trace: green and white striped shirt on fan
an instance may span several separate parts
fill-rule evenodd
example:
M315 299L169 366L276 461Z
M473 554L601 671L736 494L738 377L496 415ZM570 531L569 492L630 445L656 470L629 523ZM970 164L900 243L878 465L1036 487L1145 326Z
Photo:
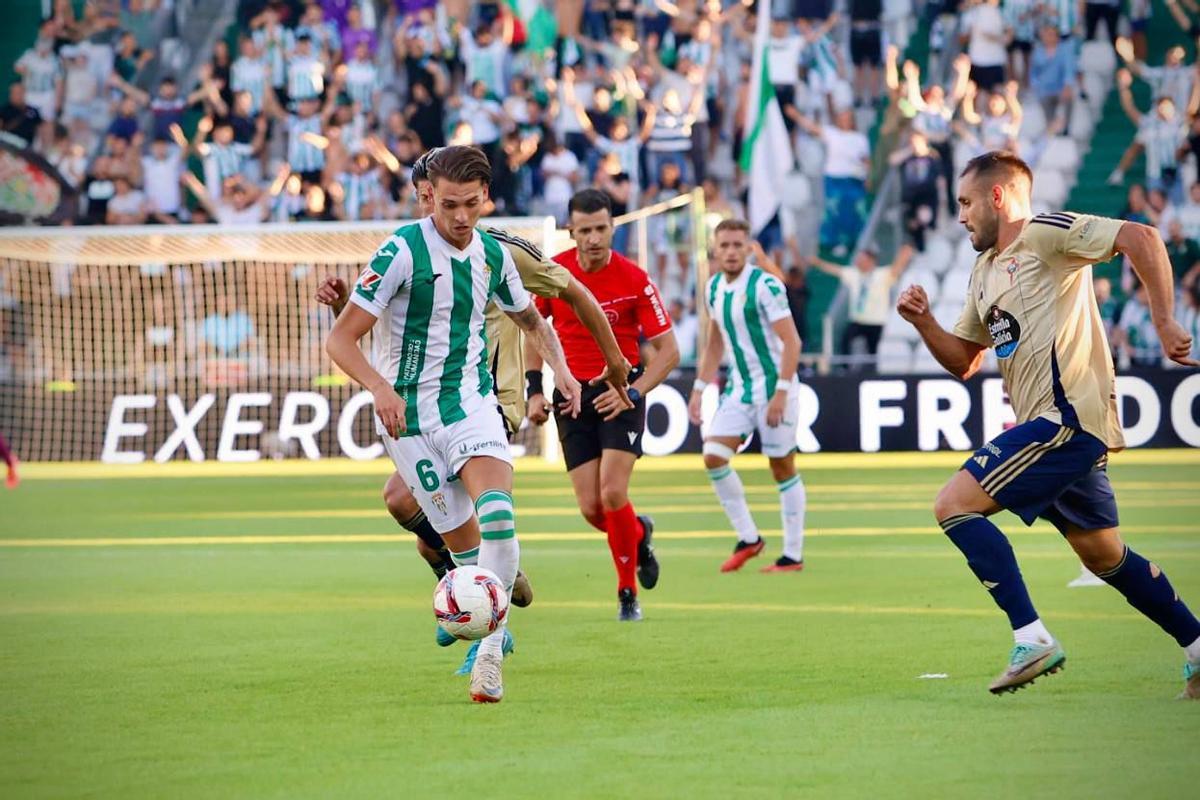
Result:
M477 230L466 250L459 250L439 236L430 217L400 228L383 243L358 279L350 300L377 318L373 334L372 365L406 401L406 436L434 431L467 417L483 406L493 392L486 354L485 308L492 298L503 311L522 312L531 301L521 282L511 255L493 237Z
M779 364L782 351L782 341L772 328L773 324L791 315L784 287L778 279L757 267L747 266L732 282L721 272L709 280L705 296L711 317L719 325L730 367L724 394L739 402L756 405L767 403L776 391Z

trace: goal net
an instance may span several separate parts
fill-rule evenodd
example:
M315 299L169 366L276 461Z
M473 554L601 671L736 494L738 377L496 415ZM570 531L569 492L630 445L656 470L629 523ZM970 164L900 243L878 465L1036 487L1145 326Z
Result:
M216 459L242 462L263 458L347 456L362 459L383 454L374 429L370 397L331 364L322 345L335 317L313 298L322 278L336 274L351 284L376 248L402 222L236 227L156 227L92 229L25 229L0 232L0 431L25 461L99 460L111 463ZM505 218L486 221L550 249L554 230L551 218Z

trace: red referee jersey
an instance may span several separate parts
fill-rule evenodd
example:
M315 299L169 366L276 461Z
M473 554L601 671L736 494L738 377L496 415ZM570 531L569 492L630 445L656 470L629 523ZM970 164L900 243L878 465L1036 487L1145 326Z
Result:
M574 249L555 256L553 260L566 268L577 279L590 290L604 311L623 355L634 366L640 363L639 334L652 339L671 329L671 321L657 289L644 270L631 260L612 250L608 265L595 272L585 271L579 264L578 251ZM550 318L562 344L569 369L574 377L582 382L597 377L606 366L601 351L570 305L560 299L534 298L542 316Z

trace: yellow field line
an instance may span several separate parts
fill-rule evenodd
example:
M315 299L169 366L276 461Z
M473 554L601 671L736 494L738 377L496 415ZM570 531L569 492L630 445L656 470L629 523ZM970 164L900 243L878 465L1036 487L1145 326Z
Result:
M231 596L190 596L175 602L141 606L131 601L115 604L92 601L0 606L0 616L47 614L173 614L183 615L203 613L310 613L323 610L424 610L429 611L428 601L377 594L325 597L248 597L240 594ZM681 612L693 614L751 613L756 614L834 614L862 616L930 616L984 618L996 617L999 612L991 607L965 608L953 607L852 605L846 604L718 603L655 601L651 607L656 611ZM610 602L597 600L560 601L539 599L526 613L538 614L547 611L611 611ZM1055 620L1109 621L1142 620L1140 615L1130 612L1055 611Z
M339 519L364 519L379 518L382 513L381 508L366 508L248 510L238 511L148 512L132 515L143 519L180 520ZM932 499L907 501L826 503L818 501L807 504L807 511L842 512L921 510L931 510ZM651 514L717 513L721 508L713 502L693 504L663 505L651 504L639 505L637 510ZM1135 499L1122 501L1120 505L1125 508L1200 507L1200 497L1188 498ZM518 503L518 517L557 517L579 515L579 509L574 506L543 507L525 507ZM778 502L747 503L751 511L778 511Z
M341 458L316 460L265 460L251 463L195 462L144 463L133 465L114 465L95 462L27 463L22 466L22 477L29 480L81 480L138 478L253 477L386 475L394 469L389 460L357 461ZM796 459L801 469L891 469L952 468L961 464L970 453L942 451L933 453L905 452L868 453L821 453L801 455ZM1133 450L1114 455L1111 462L1115 465L1200 466L1200 450L1188 448L1161 450ZM640 473L703 470L702 457L697 454L642 458L637 468ZM534 457L517 459L517 472L522 473L563 473L563 465ZM766 460L760 455L743 455L738 458L739 465L751 469L766 468Z
M411 534L393 534L231 535L187 536L109 537L0 539L0 548L95 547L213 545L409 543L413 541ZM844 527L816 526L806 532L806 537L874 537L898 535L944 535L935 525L904 527ZM519 534L523 542L567 542L606 541L605 535L597 532L532 532ZM688 540L731 539L734 535L730 530L700 530L696 531L655 531L655 540ZM1194 534L1199 529L1194 525L1129 526L1121 529L1126 533L1167 534ZM1031 528L1013 527L1005 532L1010 535L1043 535L1057 533L1049 525L1040 524ZM780 530L764 529L759 532L765 536L779 536Z
M806 487L810 496L833 494L870 495L880 497L902 496L909 497L919 493L935 493L942 487L942 483L870 484L866 483L842 484L823 484L808 482ZM1200 491L1200 482L1182 481L1147 482L1143 481L1113 482L1116 492L1149 492ZM634 486L631 492L636 495L689 496L694 495L713 496L712 486L704 484L689 486ZM514 494L519 502L522 498L537 497L574 497L574 490L569 484L557 487L515 487ZM305 497L360 498L381 498L381 489L323 489L305 492ZM776 495L778 491L775 485L760 485L748 484L743 487L747 495Z

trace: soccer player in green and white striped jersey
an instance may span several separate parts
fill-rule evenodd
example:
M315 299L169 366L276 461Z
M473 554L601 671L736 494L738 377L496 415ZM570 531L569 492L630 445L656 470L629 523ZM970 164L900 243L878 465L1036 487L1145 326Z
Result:
M433 216L401 228L382 245L360 277L327 342L327 352L345 372L372 392L384 446L431 522L445 540L457 564L474 562L496 574L511 592L519 561L512 496L512 466L503 421L493 410L496 404L486 357L485 307L493 298L554 366L557 387L574 413L579 411L580 387L567 370L561 348L523 288L512 257L495 239L476 230L492 175L486 157L476 148L457 146L440 150L427 165L435 196ZM502 627L482 641L471 676L471 699L479 703L502 700ZM357 344L374 327L374 350L369 363Z
M742 483L729 463L738 447L757 429L780 495L784 542L782 556L762 572L782 572L803 570L805 489L794 463L798 409L796 373L801 343L792 318L784 287L776 277L746 262L750 244L748 223L731 219L720 222L714 232L715 262L721 269L706 285L705 298L710 317L707 336L689 403L689 415L694 424L700 425L702 392L715 380L723 352L729 351L732 365L717 411L708 425L703 447L705 465L719 499L739 538L733 554L721 567L722 572L736 571L766 547L748 508Z

